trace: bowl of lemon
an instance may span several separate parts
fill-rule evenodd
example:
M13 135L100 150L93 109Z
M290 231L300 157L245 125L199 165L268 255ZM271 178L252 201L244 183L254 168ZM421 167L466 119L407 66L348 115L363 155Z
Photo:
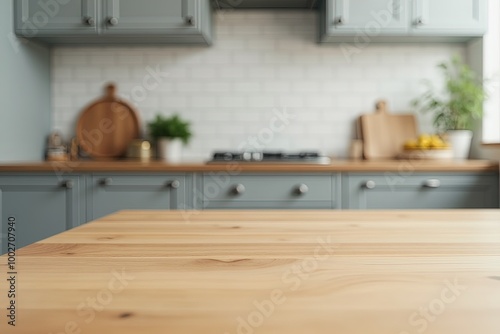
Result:
M407 159L442 160L453 159L453 151L450 144L440 136L435 134L421 134L418 138L412 139L405 142L402 154L400 154L400 158Z

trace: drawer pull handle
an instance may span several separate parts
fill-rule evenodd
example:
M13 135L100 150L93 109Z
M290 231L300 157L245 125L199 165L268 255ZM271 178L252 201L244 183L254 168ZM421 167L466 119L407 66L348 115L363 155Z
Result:
M91 26L95 26L95 19L93 17L89 16L84 18L86 19L84 20L87 25L93 27Z
M117 25L119 21L117 17L110 17L108 20L109 25L114 26L116 26Z
M309 188L306 184L302 184L297 187L296 192L299 195L303 195L307 193L308 193L309 189Z
M174 181L169 182L168 186L172 189L178 189L180 186L180 181L176 180L172 180Z
M233 189L234 194L239 195L243 194L244 193L246 189L244 185L243 184L240 184L236 185Z
M367 181L364 185L365 188L369 189L373 189L377 186L376 185L375 181L371 180Z
M193 16L187 16L185 20L186 20L186 23L192 26L196 25L195 24L195 20Z
M74 186L74 182L72 180L68 180L68 181L63 182L63 187L67 189L72 189Z
M335 24L338 25L342 25L346 24L346 21L344 17L343 16L339 16L335 21Z
M429 179L424 182L424 187L431 188L439 188L441 184L440 180L436 179Z
M103 186L110 186L113 182L112 178L105 178L100 181L100 185Z
M423 26L427 23L426 22L423 17L420 17L415 20L415 25L418 26Z

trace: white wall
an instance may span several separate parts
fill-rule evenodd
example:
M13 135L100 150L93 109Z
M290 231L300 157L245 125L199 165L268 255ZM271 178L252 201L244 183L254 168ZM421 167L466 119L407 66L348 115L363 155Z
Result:
M319 149L324 153L341 157L346 155L349 140L354 136L353 122L359 114L372 111L375 99L388 98L390 108L396 111L408 111L410 100L422 90L421 79L440 77L435 65L457 53L464 55L464 46L449 44L395 45L369 45L351 60L345 57L339 45L317 45L316 14L311 11L224 11L215 13L216 39L212 47L115 47L55 48L53 55L53 125L67 136L73 135L77 115L87 103L100 95L103 85L109 81L116 81L122 94L137 103L143 121L148 121L158 112L169 114L176 112L193 122L195 137L185 153L186 159L205 159L215 149L235 149L255 136L258 145L267 143L266 147L291 150L308 149ZM149 71L157 68L169 74L159 86L146 92L146 99L138 98ZM272 134L273 141L268 143L273 116L286 110L296 116L285 128ZM426 120L422 125L422 131L432 131ZM148 86L155 86L152 80Z
M485 87L488 97L484 105L484 113L483 120L477 124L474 134L472 153L472 158L478 158L494 160L500 160L500 150L498 146L483 146L482 143L498 143L500 140L500 40L500 5L497 0L489 0L489 25L488 30L483 39L468 44L466 52L470 66L481 76L485 79Z

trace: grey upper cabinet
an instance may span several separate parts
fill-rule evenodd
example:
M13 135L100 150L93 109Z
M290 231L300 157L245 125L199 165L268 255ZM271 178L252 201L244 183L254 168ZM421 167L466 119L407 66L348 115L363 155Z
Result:
M186 197L187 182L191 179L182 174L176 175L122 175L97 174L87 178L87 216L92 220L122 210L143 210L154 209L158 210L179 209L189 206L188 200Z
M329 32L336 34L354 34L366 30L369 32L377 33L405 34L408 30L408 9L406 0L371 0L368 2L365 0L334 0L325 2L328 27Z
M93 0L15 0L15 11L16 33L21 36L35 39L52 44L199 44L211 44L212 38L212 22L210 1L206 0Z
M83 193L82 178L78 176L65 176L60 178L55 175L1 175L0 180L0 215L2 230L2 254L6 251L6 230L9 217L16 218L16 247L22 247L59 233L77 226L85 220L83 209L85 205Z
M423 42L427 41L460 42L466 41L472 38L484 35L487 29L487 0L375 0L371 1L357 0L325 0L320 3L320 42L339 42L348 43L353 47L360 49L372 42ZM346 44L344 50L350 46Z
M199 29L199 25L202 20L199 15L199 8L197 8L195 0L185 0L175 1L153 0L144 1L130 0L104 0L103 5L103 9L105 28L103 33L108 34L119 34L123 35L136 34L159 34L163 33L172 34L189 34Z
M413 0L412 23L413 33L417 35L432 35L436 34L443 35L461 35L482 36L487 30L487 0L454 0L450 2L449 0Z
M499 202L498 184L499 184L498 174L494 173L462 174L435 174L419 173L411 175L401 175L389 172L384 175L378 174L350 174L344 175L342 180L343 194L342 204L344 209L449 209L472 208L498 208Z
M15 30L18 35L35 38L62 34L63 35L82 35L97 34L97 0L55 0L51 1L29 0L14 0L15 20Z

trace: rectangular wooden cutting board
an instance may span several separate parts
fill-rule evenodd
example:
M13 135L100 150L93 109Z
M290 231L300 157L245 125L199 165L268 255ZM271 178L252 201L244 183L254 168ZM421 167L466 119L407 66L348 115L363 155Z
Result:
M387 105L385 101L379 101L377 104L377 109L375 113L362 115L360 119L362 137L364 142L363 146L365 159L392 159L396 158L403 148L404 142L410 139L415 139L418 135L418 129L415 115L411 114L390 114L387 110Z

